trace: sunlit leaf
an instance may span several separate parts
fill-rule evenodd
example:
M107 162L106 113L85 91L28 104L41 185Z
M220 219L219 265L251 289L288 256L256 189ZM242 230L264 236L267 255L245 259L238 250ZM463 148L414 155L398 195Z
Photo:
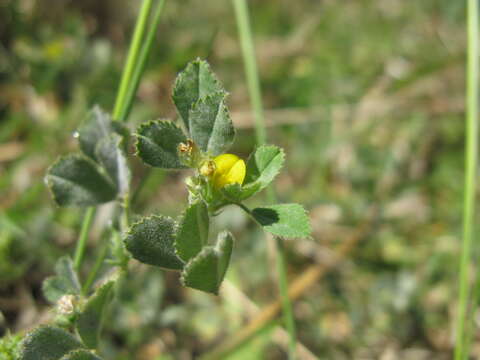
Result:
M304 208L298 204L279 204L265 207L255 208L251 213L256 220L264 229L264 230L276 235L287 238L309 237L311 233L311 227L309 219Z
M235 134L235 130L227 108L225 104L225 93L221 92L206 96L194 104L189 114L190 131L193 141L198 145L200 149L215 156L224 152L230 147L233 142Z
M208 95L224 91L223 87L211 70L209 65L205 60L196 59L187 65L187 67L177 76L174 87L172 98L184 123L187 130L190 128L189 115L193 105Z

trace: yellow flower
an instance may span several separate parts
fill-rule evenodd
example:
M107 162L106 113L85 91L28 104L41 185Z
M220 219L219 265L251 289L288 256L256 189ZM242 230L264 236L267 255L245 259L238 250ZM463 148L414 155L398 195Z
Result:
M215 188L220 189L226 185L235 183L242 184L244 180L246 172L246 166L244 161L237 156L232 154L223 154L214 158L216 169L213 178L213 183Z

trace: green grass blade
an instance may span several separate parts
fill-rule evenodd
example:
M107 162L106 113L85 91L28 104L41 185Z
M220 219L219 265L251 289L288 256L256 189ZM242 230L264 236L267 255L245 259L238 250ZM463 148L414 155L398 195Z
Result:
M113 119L118 120L127 95L128 89L132 79L133 74L137 65L139 54L146 29L148 19L153 4L153 0L144 0L138 16L137 21L128 54L121 80L115 103L113 113Z
M256 61L254 46L246 0L233 0L237 25L240 38L249 94L253 109L255 122L255 133L258 146L265 144L266 140L266 134L260 85ZM296 355L296 329L294 316L291 302L288 293L288 283L286 265L286 257L283 240L276 237L276 257L279 291L281 299L285 326L289 335L289 360L295 359ZM276 197L272 188L268 188L267 196L270 202L274 203Z
M146 67L147 62L155 37L156 31L158 28L165 0L160 0L154 13L153 18L138 58L137 64L133 73L124 101L120 111L118 120L123 121L129 114L142 76Z
M479 54L478 43L479 39L478 0L468 0L467 13L468 52L467 59L467 71L466 75L467 87L466 141L465 164L466 164L465 177L463 220L463 237L460 264L459 287L459 299L457 315L456 334L455 360L462 360L468 356L469 351L468 346L469 342L466 338L466 320L468 317L468 306L470 290L469 285L470 276L469 269L472 257L472 247L474 226L475 204L476 175L477 171L478 133L478 99L479 91L478 86L479 64Z

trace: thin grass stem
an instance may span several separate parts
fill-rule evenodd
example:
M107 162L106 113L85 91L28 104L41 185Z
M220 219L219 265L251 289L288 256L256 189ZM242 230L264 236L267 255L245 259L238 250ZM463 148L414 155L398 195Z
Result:
M255 122L255 129L257 145L263 145L266 141L266 135L265 124L259 79L255 55L255 51L254 46L249 17L248 8L245 0L233 0L238 31L239 32L247 81L248 90L253 110Z
M246 0L233 0L237 25L240 38L249 94L253 110L255 122L255 130L257 145L263 145L266 141L266 133L260 85L256 61L255 52L248 11ZM289 337L289 360L295 359L296 355L296 330L294 316L291 302L288 293L288 285L286 259L284 245L282 239L276 237L276 258L280 298L281 298L284 321ZM269 201L274 202L276 197L273 189L269 189L268 195Z
M128 117L131 108L131 103L135 95L146 60L150 51L153 40L148 38L144 45L144 37L148 24L149 15L153 4L153 0L144 0L138 15L133 36L123 71L122 76L113 111L113 119L118 120L125 121ZM95 212L97 208L91 207L87 209L84 217L81 230L74 257L74 266L77 271L80 269L86 248L88 235ZM160 0L155 16L148 33L151 38L158 27L158 23L163 5L165 0ZM124 205L125 212L127 217L130 204L127 199ZM130 104L127 108L125 104Z
M139 54L144 37L148 20L151 10L153 4L153 0L144 0L138 16L134 32L124 68L115 103L113 113L113 118L118 120L127 95L128 89L131 84L132 77L136 67ZM123 121L127 118L125 117Z
M470 342L466 340L466 320L468 318L468 305L470 294L470 275L469 268L472 258L472 246L474 235L475 197L477 165L478 137L478 104L479 86L478 82L479 70L479 50L478 46L479 38L479 9L478 0L468 0L467 5L467 35L468 47L467 52L466 87L467 96L466 101L467 113L466 113L465 178L463 218L463 236L460 263L459 286L459 298L457 315L456 332L455 360L462 360L468 357L469 351L468 347Z
M142 76L146 67L149 54L150 54L155 37L156 31L158 29L165 0L160 0L155 10L149 29L137 60L137 64L133 73L131 81L126 94L124 103L119 113L119 120L122 121L127 117L131 110L136 93Z

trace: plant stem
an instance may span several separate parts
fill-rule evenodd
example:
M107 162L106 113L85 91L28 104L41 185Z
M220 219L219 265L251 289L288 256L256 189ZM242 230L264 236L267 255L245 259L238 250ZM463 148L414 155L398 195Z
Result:
M459 298L456 329L457 334L456 339L455 356L455 360L463 360L468 356L469 352L466 336L465 325L465 320L468 316L469 286L470 278L469 267L471 263L475 208L475 198L477 163L478 139L478 101L479 89L478 85L479 67L479 50L478 45L479 37L478 0L468 0L467 7L467 34L468 39L466 85L467 98L465 158L465 180L463 218L463 237L460 264L459 287Z
M263 145L266 141L266 134L264 117L259 78L257 69L253 39L251 31L248 9L246 0L233 0L238 30L240 38L245 69L250 99L253 109L255 121L255 130L257 145ZM284 322L289 335L289 360L295 359L296 355L296 330L294 316L291 302L288 293L288 285L285 250L282 238L275 238L276 246L276 258L280 297L282 302L282 310L284 318ZM272 188L267 194L270 201L275 202L275 194Z
M85 252L87 241L89 231L92 224L94 216L96 212L96 207L90 207L86 209L83 221L80 234L78 239L74 257L74 269L78 272L80 269L81 265Z
M131 84L133 74L137 65L137 61L147 25L147 21L150 13L153 2L153 0L144 0L138 16L134 32L125 65L123 72L114 107L113 114L113 118L120 121L119 117L127 95L128 89ZM122 120L123 122L126 118L125 116Z
M97 275L97 274L101 267L107 254L108 246L108 242L103 245L90 273L89 273L87 278L82 288L82 293L85 297L88 293Z
M158 28L165 0L160 0L155 10L151 24L137 60L137 65L133 73L127 92L125 101L119 113L119 120L122 121L127 117L130 112L133 102L136 93L143 73L147 64L148 56L150 53L155 37L156 31Z

